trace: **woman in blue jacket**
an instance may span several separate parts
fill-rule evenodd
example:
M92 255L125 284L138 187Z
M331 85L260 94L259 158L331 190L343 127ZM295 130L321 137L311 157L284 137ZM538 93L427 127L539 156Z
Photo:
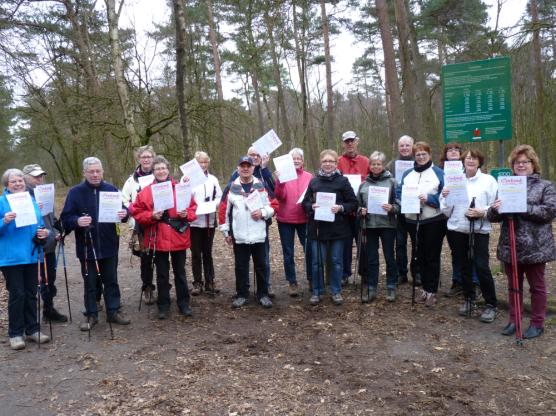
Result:
M33 204L37 223L18 227L16 221L17 213L12 210L9 200L10 195L27 192L23 172L18 169L8 169L3 173L2 180L5 189L0 199L0 216L2 220L0 224L0 269L5 277L7 289L9 293L8 310L9 325L8 330L11 349L18 350L25 348L25 334L28 340L43 343L50 341L49 337L39 331L39 325L37 319L37 304L38 266L39 246L50 234L44 226L41 214L37 203L28 195Z

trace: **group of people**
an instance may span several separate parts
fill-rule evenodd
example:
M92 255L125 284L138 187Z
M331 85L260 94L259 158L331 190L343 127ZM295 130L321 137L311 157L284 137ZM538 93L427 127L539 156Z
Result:
M430 145L403 135L398 141L398 157L387 163L386 154L376 150L368 158L358 153L359 138L353 130L342 134L342 156L329 148L320 153L320 167L314 175L304 169L304 151L297 147L290 151L297 178L281 182L281 172L268 170L269 157L252 148L240 160L222 191L217 177L209 173L210 157L204 152L196 152L195 158L206 176L205 182L191 189L189 205L177 204L176 185L190 182L187 176L175 180L168 159L156 154L151 146L141 146L136 152L137 167L122 187L122 204L116 215L132 229L132 251L140 257L141 297L146 304L157 304L159 320L169 318L171 301L170 264L173 272L177 307L182 316L191 316L190 295L218 294L212 251L217 226L233 250L236 292L231 307L240 308L249 302L250 285L249 268L253 261L256 301L265 308L271 308L274 295L271 284L269 226L276 219L282 248L284 273L290 297L299 296L299 280L294 251L296 233L305 256L305 271L312 306L321 303L328 289L334 304L342 305L342 286L361 274L361 302L373 302L379 294L379 249L381 245L386 268L386 301L395 302L397 287L412 278L413 284L422 287L415 300L431 308L437 303L443 241L446 234L452 255L452 295L459 289L465 298L458 314L471 317L476 308L477 287L486 303L480 315L481 322L492 323L497 315L497 297L489 262L489 236L492 222L503 222L496 255L504 264L509 283L510 313L503 335L514 335L520 314L512 300L516 291L522 299L524 275L529 281L532 307L531 322L523 337L533 338L543 334L547 299L545 265L556 257L551 224L556 214L556 190L551 182L540 178L539 159L531 145L519 145L507 159L514 175L527 176L527 212L513 215L501 214L496 179L482 171L484 156L476 149L463 150L458 143L446 144L438 167L433 163ZM83 182L70 188L58 223L51 212L44 217L32 193L36 185L43 183L46 172L38 165L27 165L23 170L9 169L3 175L4 192L0 200L0 267L7 283L10 347L24 349L26 340L48 343L49 337L39 331L37 308L37 284L43 301L43 319L63 323L68 318L56 310L53 299L56 294L55 246L73 231L84 284L84 319L79 328L88 332L97 324L103 296L108 322L125 326L131 322L122 312L117 274L120 222L99 222L99 200L101 192L119 192L115 186L104 181L102 162L94 156L83 160ZM453 204L442 167L446 161L461 161L469 203ZM28 191L35 211L36 223L18 226L10 201L14 194ZM154 207L153 186L165 183L173 191L174 207L165 209ZM516 226L518 287L513 287L511 277L510 233L508 225L510 218ZM404 191L410 188L417 189L419 213L402 213ZM186 276L186 250L191 249L193 285L190 293ZM354 242L357 249L357 270L351 271ZM197 207L210 202L212 208L197 215ZM381 195L379 206L368 206L376 195ZM413 242L409 261L407 252L408 238Z

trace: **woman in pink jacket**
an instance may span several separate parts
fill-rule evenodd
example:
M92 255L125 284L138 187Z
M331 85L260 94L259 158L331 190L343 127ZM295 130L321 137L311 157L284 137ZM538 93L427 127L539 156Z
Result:
M306 244L306 229L307 217L299 200L306 190L313 175L303 170L304 160L303 150L299 148L294 148L288 153L292 156L297 175L297 179L283 183L280 182L280 172L276 170L275 196L279 203L279 207L277 213L277 219L283 254L284 258L283 263L286 278L289 284L289 295L293 297L298 296L298 288L295 269L294 246L296 231L301 245L306 253L306 270L309 271L311 262L310 258L310 250L305 250ZM310 274L307 277L310 282Z

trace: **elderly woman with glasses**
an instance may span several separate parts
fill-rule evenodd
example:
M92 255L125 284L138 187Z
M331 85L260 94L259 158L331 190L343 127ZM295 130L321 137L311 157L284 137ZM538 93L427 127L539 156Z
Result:
M401 201L403 185L413 185L418 187L418 197L421 211L417 214L405 214L407 225L412 241L417 247L416 260L412 266L416 270L411 270L415 280L420 276L423 289L417 301L431 307L436 305L440 274L441 254L443 241L446 231L446 218L440 209L440 194L444 185L444 172L438 167L433 165L431 155L431 148L426 142L420 141L413 146L413 152L415 160L413 169L406 171L403 176L400 185L397 189L397 198Z
M527 176L527 212L512 215L514 220L517 258L518 288L513 288L512 277L512 268L508 220L510 216L506 214L500 214L499 210L502 205L501 199L495 200L488 211L487 218L493 222L502 222L501 230L497 250L497 258L504 263L505 272L508 277L509 295L509 322L502 331L502 335L513 335L516 330L516 312L512 296L518 290L520 300L519 304L522 306L524 275L528 280L531 298L531 309L530 325L523 335L524 338L534 338L540 336L544 331L544 325L547 303L547 290L545 276L546 263L556 259L556 252L552 230L552 222L556 216L556 190L551 181L541 179L541 170L538 156L533 148L528 145L519 145L511 152L508 161L515 176Z

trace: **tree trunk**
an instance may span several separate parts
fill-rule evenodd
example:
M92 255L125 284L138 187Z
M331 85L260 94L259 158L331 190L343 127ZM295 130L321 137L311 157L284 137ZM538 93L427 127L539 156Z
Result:
M536 109L535 113L540 143L540 150L543 169L547 177L550 176L550 160L549 156L550 152L549 145L546 135L545 112L544 81L541 56L540 35L540 29L537 0L530 0L530 4L531 23L533 27L532 50L532 64L533 76L535 84L536 102Z
M324 0L320 0L322 24L324 46L326 77L327 112L327 142L328 148L333 149L335 148L334 139L334 122L333 91L331 69L330 43L329 38L329 25L326 10L326 5Z
M385 70L386 86L386 98L389 103L388 117L390 126L389 130L392 143L396 143L403 130L402 108L399 85L395 60L392 35L389 24L387 6L385 0L376 0L376 8L383 49Z
M284 140L289 142L290 147L293 147L293 138L290 131L286 108L280 69L280 65L276 49L276 45L274 37L274 21L273 23L274 16L271 17L267 10L265 10L265 20L268 31L268 36L271 56L273 64L273 74L277 89L277 95L278 107L281 117L277 117L282 120L282 131Z
M187 70L186 65L186 26L183 0L172 0L173 2L175 24L176 36L176 92L178 104L178 110L180 121L180 128L182 143L182 148L184 160L190 160L192 156L191 149L190 140L188 132L187 119L186 98L185 83Z
M116 7L115 0L105 0L107 11L109 30L109 38L110 42L112 63L114 72L119 100L121 105L125 128L131 140L131 145L135 147L140 145L141 141L135 127L134 117L133 112L130 107L130 103L127 84L125 77L119 37L118 22L124 0L121 0L117 12Z

